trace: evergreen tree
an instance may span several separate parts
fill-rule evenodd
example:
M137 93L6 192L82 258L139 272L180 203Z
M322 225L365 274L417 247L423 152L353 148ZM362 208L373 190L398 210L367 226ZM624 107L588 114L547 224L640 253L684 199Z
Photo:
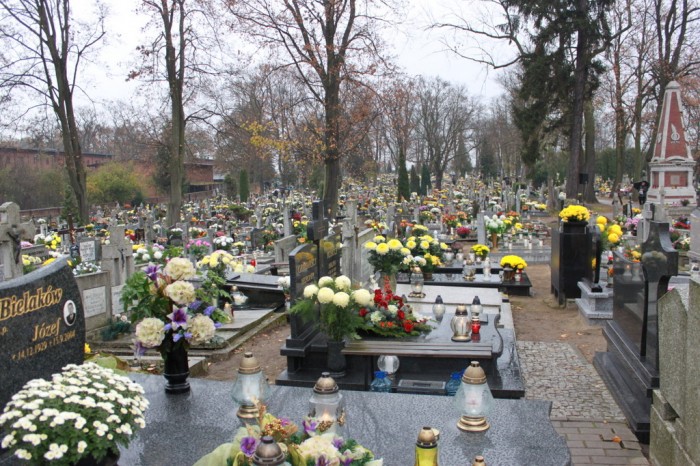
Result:
M249 189L249 185L248 174L246 170L241 170L239 173L239 186L240 202L247 202L250 193Z
M416 168L415 164L411 167L410 174L410 190L411 192L420 193L421 191L421 181L416 169Z
M429 169L427 164L423 164L421 171L421 189L420 194L424 196L427 195L429 190L432 186Z
M229 199L234 199L238 194L238 185L237 181L233 175L233 174L229 172L225 175L224 182L224 187L226 195Z
M405 155L402 149L399 151L398 174L398 189L397 198L400 202L402 198L406 199L410 199L410 193L409 176L406 167Z
M498 178L498 172L495 154L490 144L484 141L482 145L481 153L479 159L479 170L481 174L484 178Z
M458 176L463 177L466 173L470 173L472 169L471 159L467 150L466 147L464 136L462 133L459 137L457 151L455 155L454 163L456 172Z
M63 220L67 221L70 216L73 220L75 226L80 225L81 221L76 198L75 193L68 182L64 186L64 193L63 203L60 216Z

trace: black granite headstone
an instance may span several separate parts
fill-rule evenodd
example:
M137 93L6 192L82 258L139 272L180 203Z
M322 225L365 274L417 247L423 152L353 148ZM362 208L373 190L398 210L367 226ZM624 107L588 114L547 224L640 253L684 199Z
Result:
M341 267L342 251L341 247L342 243L342 239L340 233L335 233L324 238L320 241L319 248L319 276L323 276L338 277L341 273Z
M292 251L289 256L291 295L293 300L301 297L304 289L307 285L316 283L318 280L318 250L315 244L309 244L308 243L299 246Z
M553 228L551 243L552 247L550 264L551 270L551 290L558 299L559 304L563 305L567 299L580 298L579 281L586 279L590 282L593 276L592 262L595 256L591 256L591 246L592 236L586 222L561 222L559 229Z
M81 295L71 269L64 258L27 275L0 284L0 370L2 381L0 385L0 407L4 407L8 400L28 381L35 378L47 378L69 363L81 364L84 358L85 322Z
M312 209L312 220L307 225L307 236L310 241L320 241L326 234L328 230L328 222L325 218L324 203L320 200L313 202Z
M595 353L594 365L623 411L632 430L642 442L648 443L650 430L651 391L659 386L658 323L657 300L666 293L670 277L678 273L678 253L673 248L670 240L668 223L653 221L649 223L649 235L642 245L641 262L631 262L616 252L614 265L613 320L607 323L603 332L607 342L607 352Z

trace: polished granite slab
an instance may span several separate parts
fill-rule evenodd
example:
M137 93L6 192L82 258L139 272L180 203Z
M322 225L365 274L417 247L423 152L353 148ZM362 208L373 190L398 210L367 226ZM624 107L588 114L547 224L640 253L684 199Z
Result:
M463 433L456 428L458 416L455 410L452 397L344 391L348 413L348 435L383 458L385 466L404 466L414 463L414 446L418 433L424 425L440 430L439 455L441 465L469 465L476 455L483 455L488 466L507 466L533 464L548 466L571 465L571 456L563 438L556 433L549 419L551 402L530 400L496 400L488 419L492 427L484 433ZM131 377L144 386L150 406L146 414L146 428L137 434L129 447L121 449L120 464L134 466L157 466L190 465L222 443L231 441L240 424L235 415L236 407L229 396L234 383L190 379L192 390L188 395L164 395L164 379L159 376L135 374ZM298 424L307 412L311 389L274 386L268 403L269 413L289 418Z

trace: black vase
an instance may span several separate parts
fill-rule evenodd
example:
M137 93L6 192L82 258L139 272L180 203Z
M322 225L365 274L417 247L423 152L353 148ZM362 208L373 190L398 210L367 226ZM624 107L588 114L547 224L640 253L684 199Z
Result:
M164 369L163 374L167 381L165 388L166 394L181 394L190 392L190 385L187 379L189 375L188 355L187 350L184 345L181 344L176 346L162 355L164 362Z
M341 353L344 346L344 341L333 341L329 340L327 343L327 364L331 377L336 378L345 377L346 362L345 355Z
M569 234L586 234L586 227L588 226L588 222L584 221L570 221L566 222L562 222L562 232Z

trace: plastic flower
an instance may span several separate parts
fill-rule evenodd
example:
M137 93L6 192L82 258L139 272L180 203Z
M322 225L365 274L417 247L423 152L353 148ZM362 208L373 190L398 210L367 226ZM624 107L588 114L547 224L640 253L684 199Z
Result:
M185 305L191 303L195 298L195 291L194 287L191 283L183 281L177 281L172 283L165 288L164 292L166 296L179 305Z
M205 315L199 314L192 319L189 324L188 329L192 336L191 342L194 344L204 343L210 340L214 337L216 330L215 324L210 318Z
M188 259L176 257L171 259L165 267L163 272L174 280L186 280L194 278L196 271L192 263Z
M159 319L150 317L144 319L139 323L137 325L135 331L135 336L142 346L148 348L158 347L162 342L165 336L165 324Z

